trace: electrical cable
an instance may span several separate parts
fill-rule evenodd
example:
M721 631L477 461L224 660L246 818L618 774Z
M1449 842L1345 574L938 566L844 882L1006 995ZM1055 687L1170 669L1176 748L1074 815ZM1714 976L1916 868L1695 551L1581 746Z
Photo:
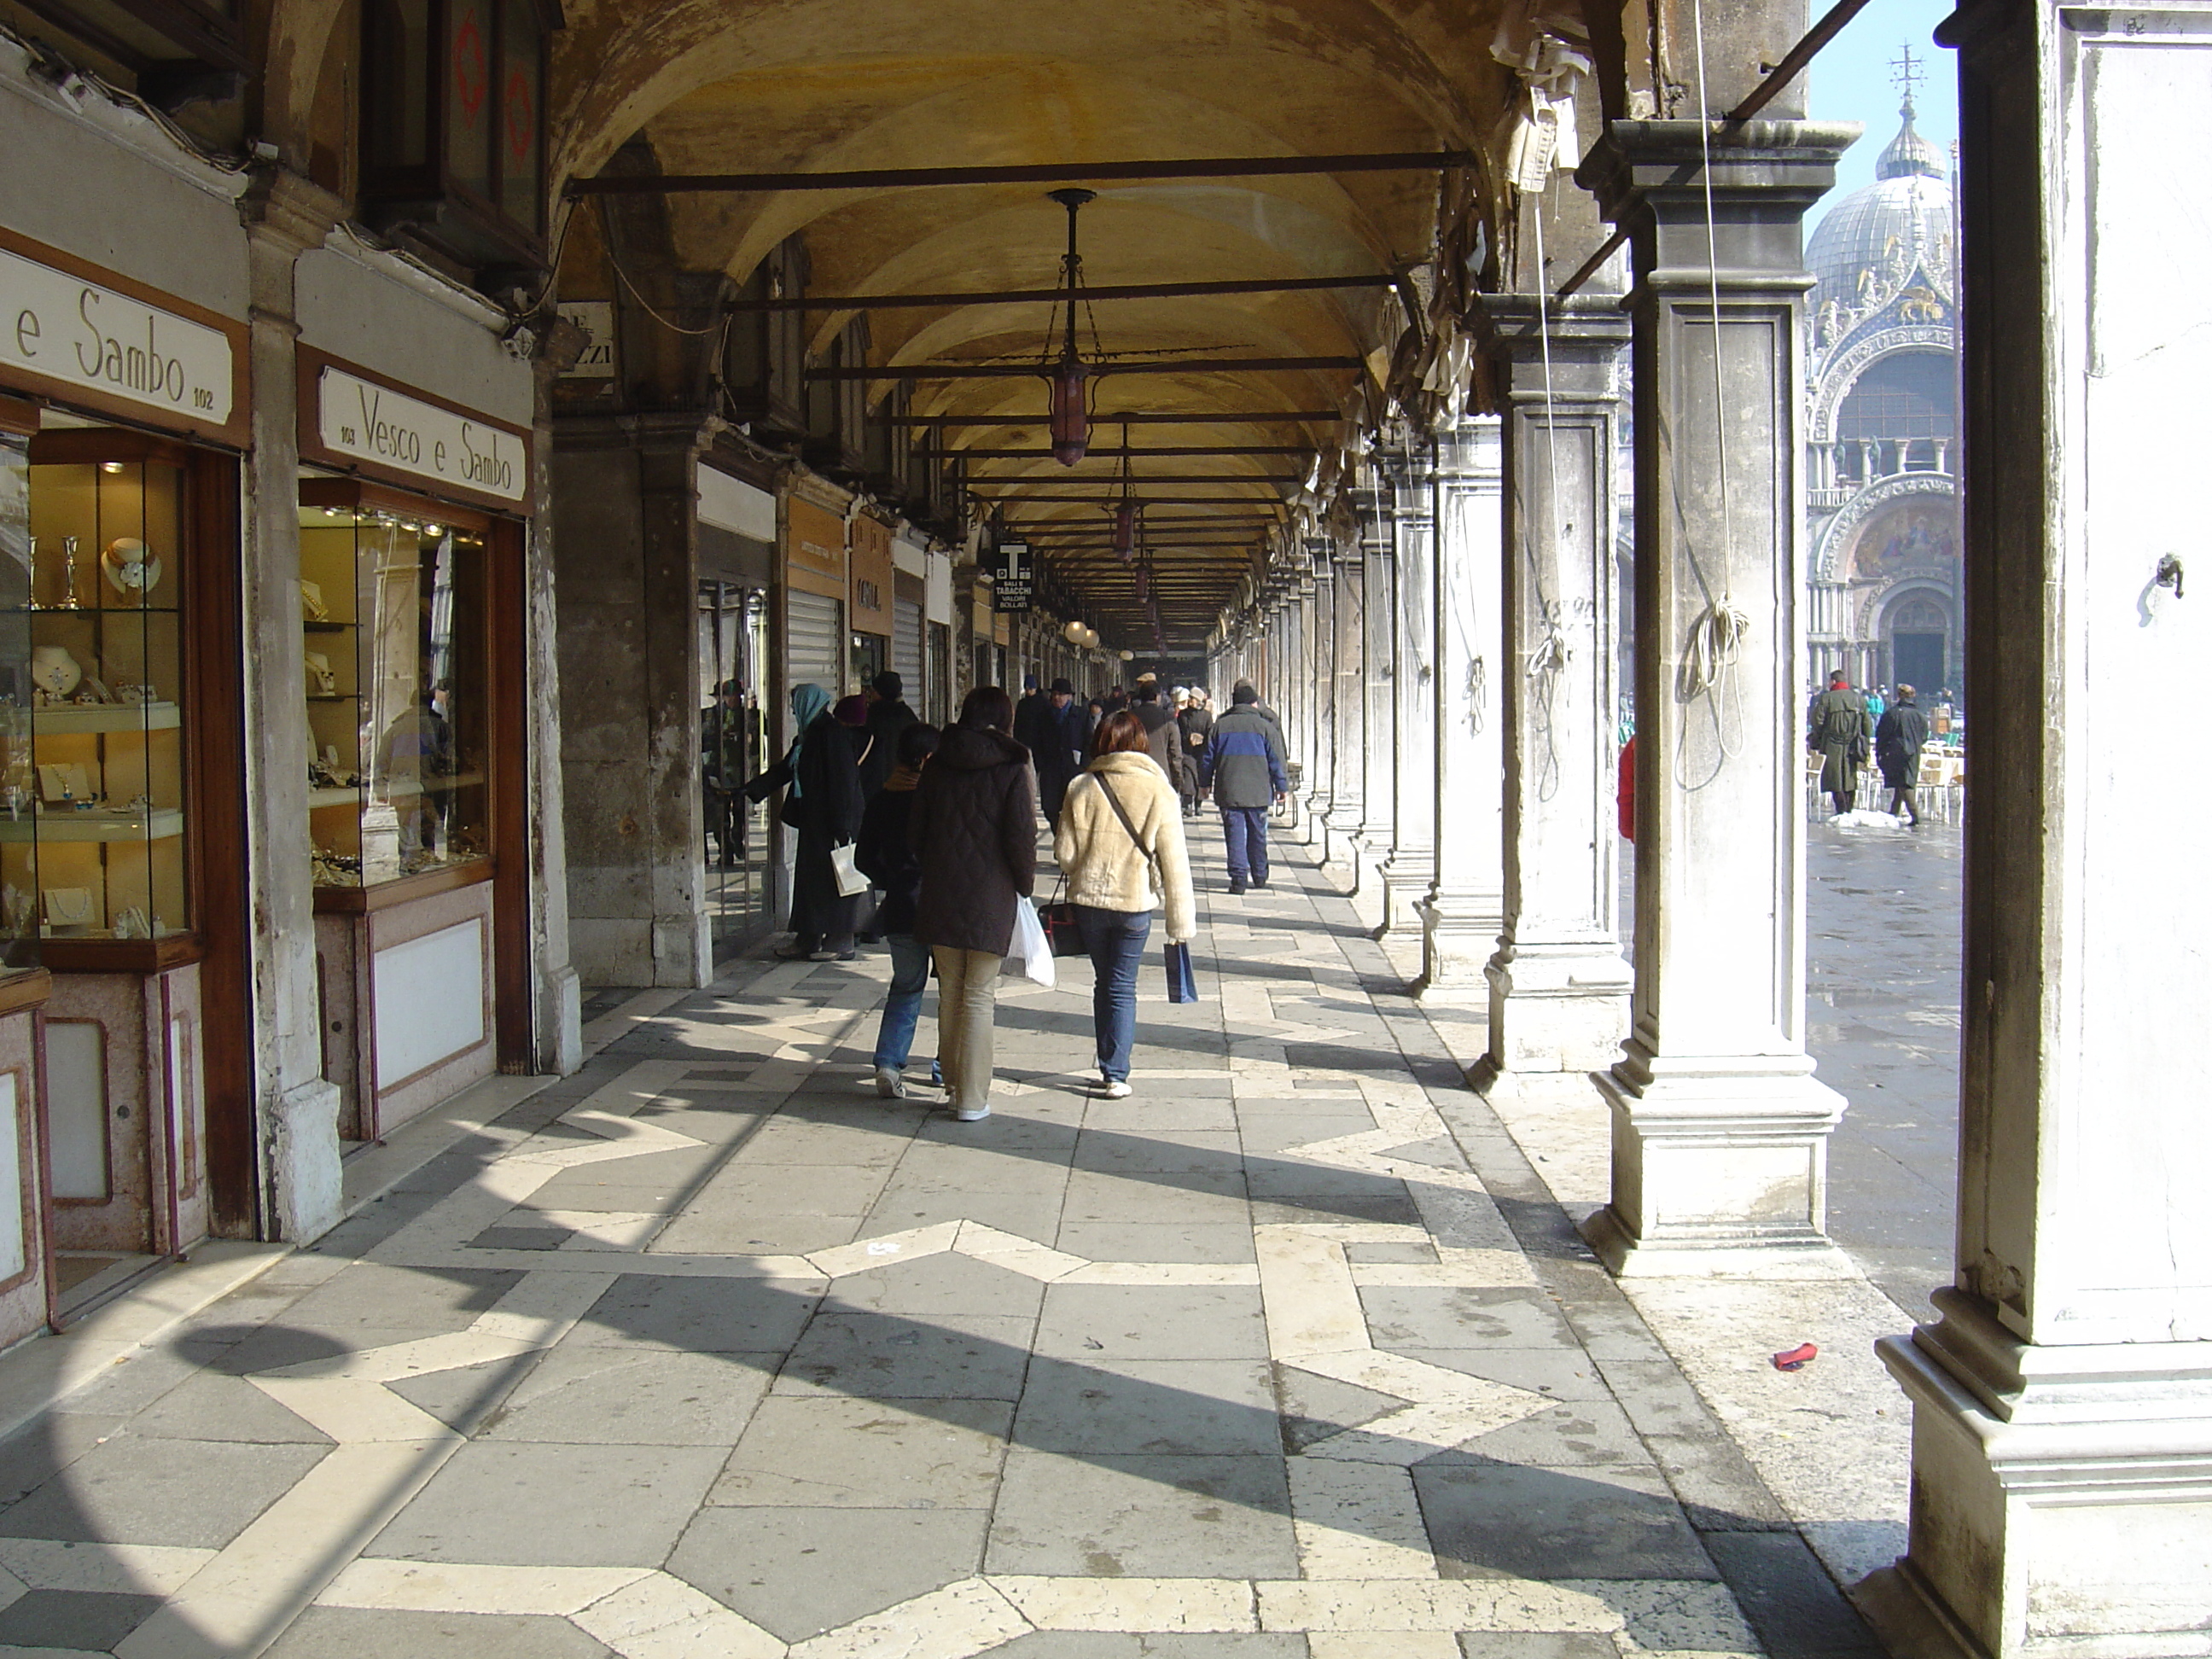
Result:
M1558 684L1573 653L1561 624L1561 608L1544 591L1541 562L1536 557L1524 503L1521 514L1522 538L1541 637L1531 651L1525 672L1535 692L1534 705L1544 754L1538 777L1538 799L1546 802L1555 797L1561 780L1554 723ZM1564 556L1565 534L1560 512L1555 385L1549 337L1547 261L1544 240L1544 201L1540 195L1533 215L1538 277L1536 285L1540 348L1544 385L1544 418L1547 471L1546 493L1552 532L1552 556L1555 562Z

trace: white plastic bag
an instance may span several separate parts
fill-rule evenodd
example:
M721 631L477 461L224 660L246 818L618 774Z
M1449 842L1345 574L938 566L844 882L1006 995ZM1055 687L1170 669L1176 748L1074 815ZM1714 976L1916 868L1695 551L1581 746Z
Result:
M1018 972L1048 990L1056 986L1056 971L1048 939L1032 900L1018 896L1014 930L1006 960L1005 972Z
M851 843L834 845L830 852L836 885L841 897L854 897L868 890L870 886L869 878L855 866L856 847Z

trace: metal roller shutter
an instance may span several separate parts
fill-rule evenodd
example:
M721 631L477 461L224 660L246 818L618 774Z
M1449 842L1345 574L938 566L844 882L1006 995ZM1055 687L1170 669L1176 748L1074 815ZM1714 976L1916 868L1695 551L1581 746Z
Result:
M916 708L923 706L925 688L923 643L924 612L921 601L896 599L894 604L894 621L890 650L890 666L902 677L907 704Z
M842 604L835 599L791 590L786 596L787 630L784 657L785 671L782 707L787 710L789 693L794 686L810 682L820 685L835 700L840 694L842 683L842 667L846 652Z

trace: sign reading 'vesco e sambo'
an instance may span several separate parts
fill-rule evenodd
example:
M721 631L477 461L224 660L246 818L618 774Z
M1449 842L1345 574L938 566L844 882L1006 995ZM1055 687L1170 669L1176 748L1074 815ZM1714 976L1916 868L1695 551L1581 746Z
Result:
M398 392L332 367L324 367L319 379L319 429L323 446L333 453L508 501L522 501L529 487L523 440L507 430Z
M225 425L231 419L234 380L233 343L222 331L8 251L0 249L0 361L60 382L180 414L207 425Z

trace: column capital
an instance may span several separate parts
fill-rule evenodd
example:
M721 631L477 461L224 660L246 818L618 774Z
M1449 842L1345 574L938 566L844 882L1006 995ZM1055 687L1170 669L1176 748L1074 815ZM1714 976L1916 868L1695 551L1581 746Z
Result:
M1498 488L1501 483L1504 465L1503 429L1500 417L1494 416L1468 416L1454 424L1439 428L1434 435L1435 459L1432 477L1439 485Z
M298 173L279 166L254 167L250 182L236 204L240 219L253 242L277 248L292 258L321 246L344 215L344 198Z
M1562 301L1531 295L1493 294L1481 295L1472 319L1483 351L1495 360L1509 366L1541 363L1548 349L1555 370L1567 363L1583 370L1592 365L1609 366L1632 337L1632 320L1621 310L1617 295L1577 295Z

